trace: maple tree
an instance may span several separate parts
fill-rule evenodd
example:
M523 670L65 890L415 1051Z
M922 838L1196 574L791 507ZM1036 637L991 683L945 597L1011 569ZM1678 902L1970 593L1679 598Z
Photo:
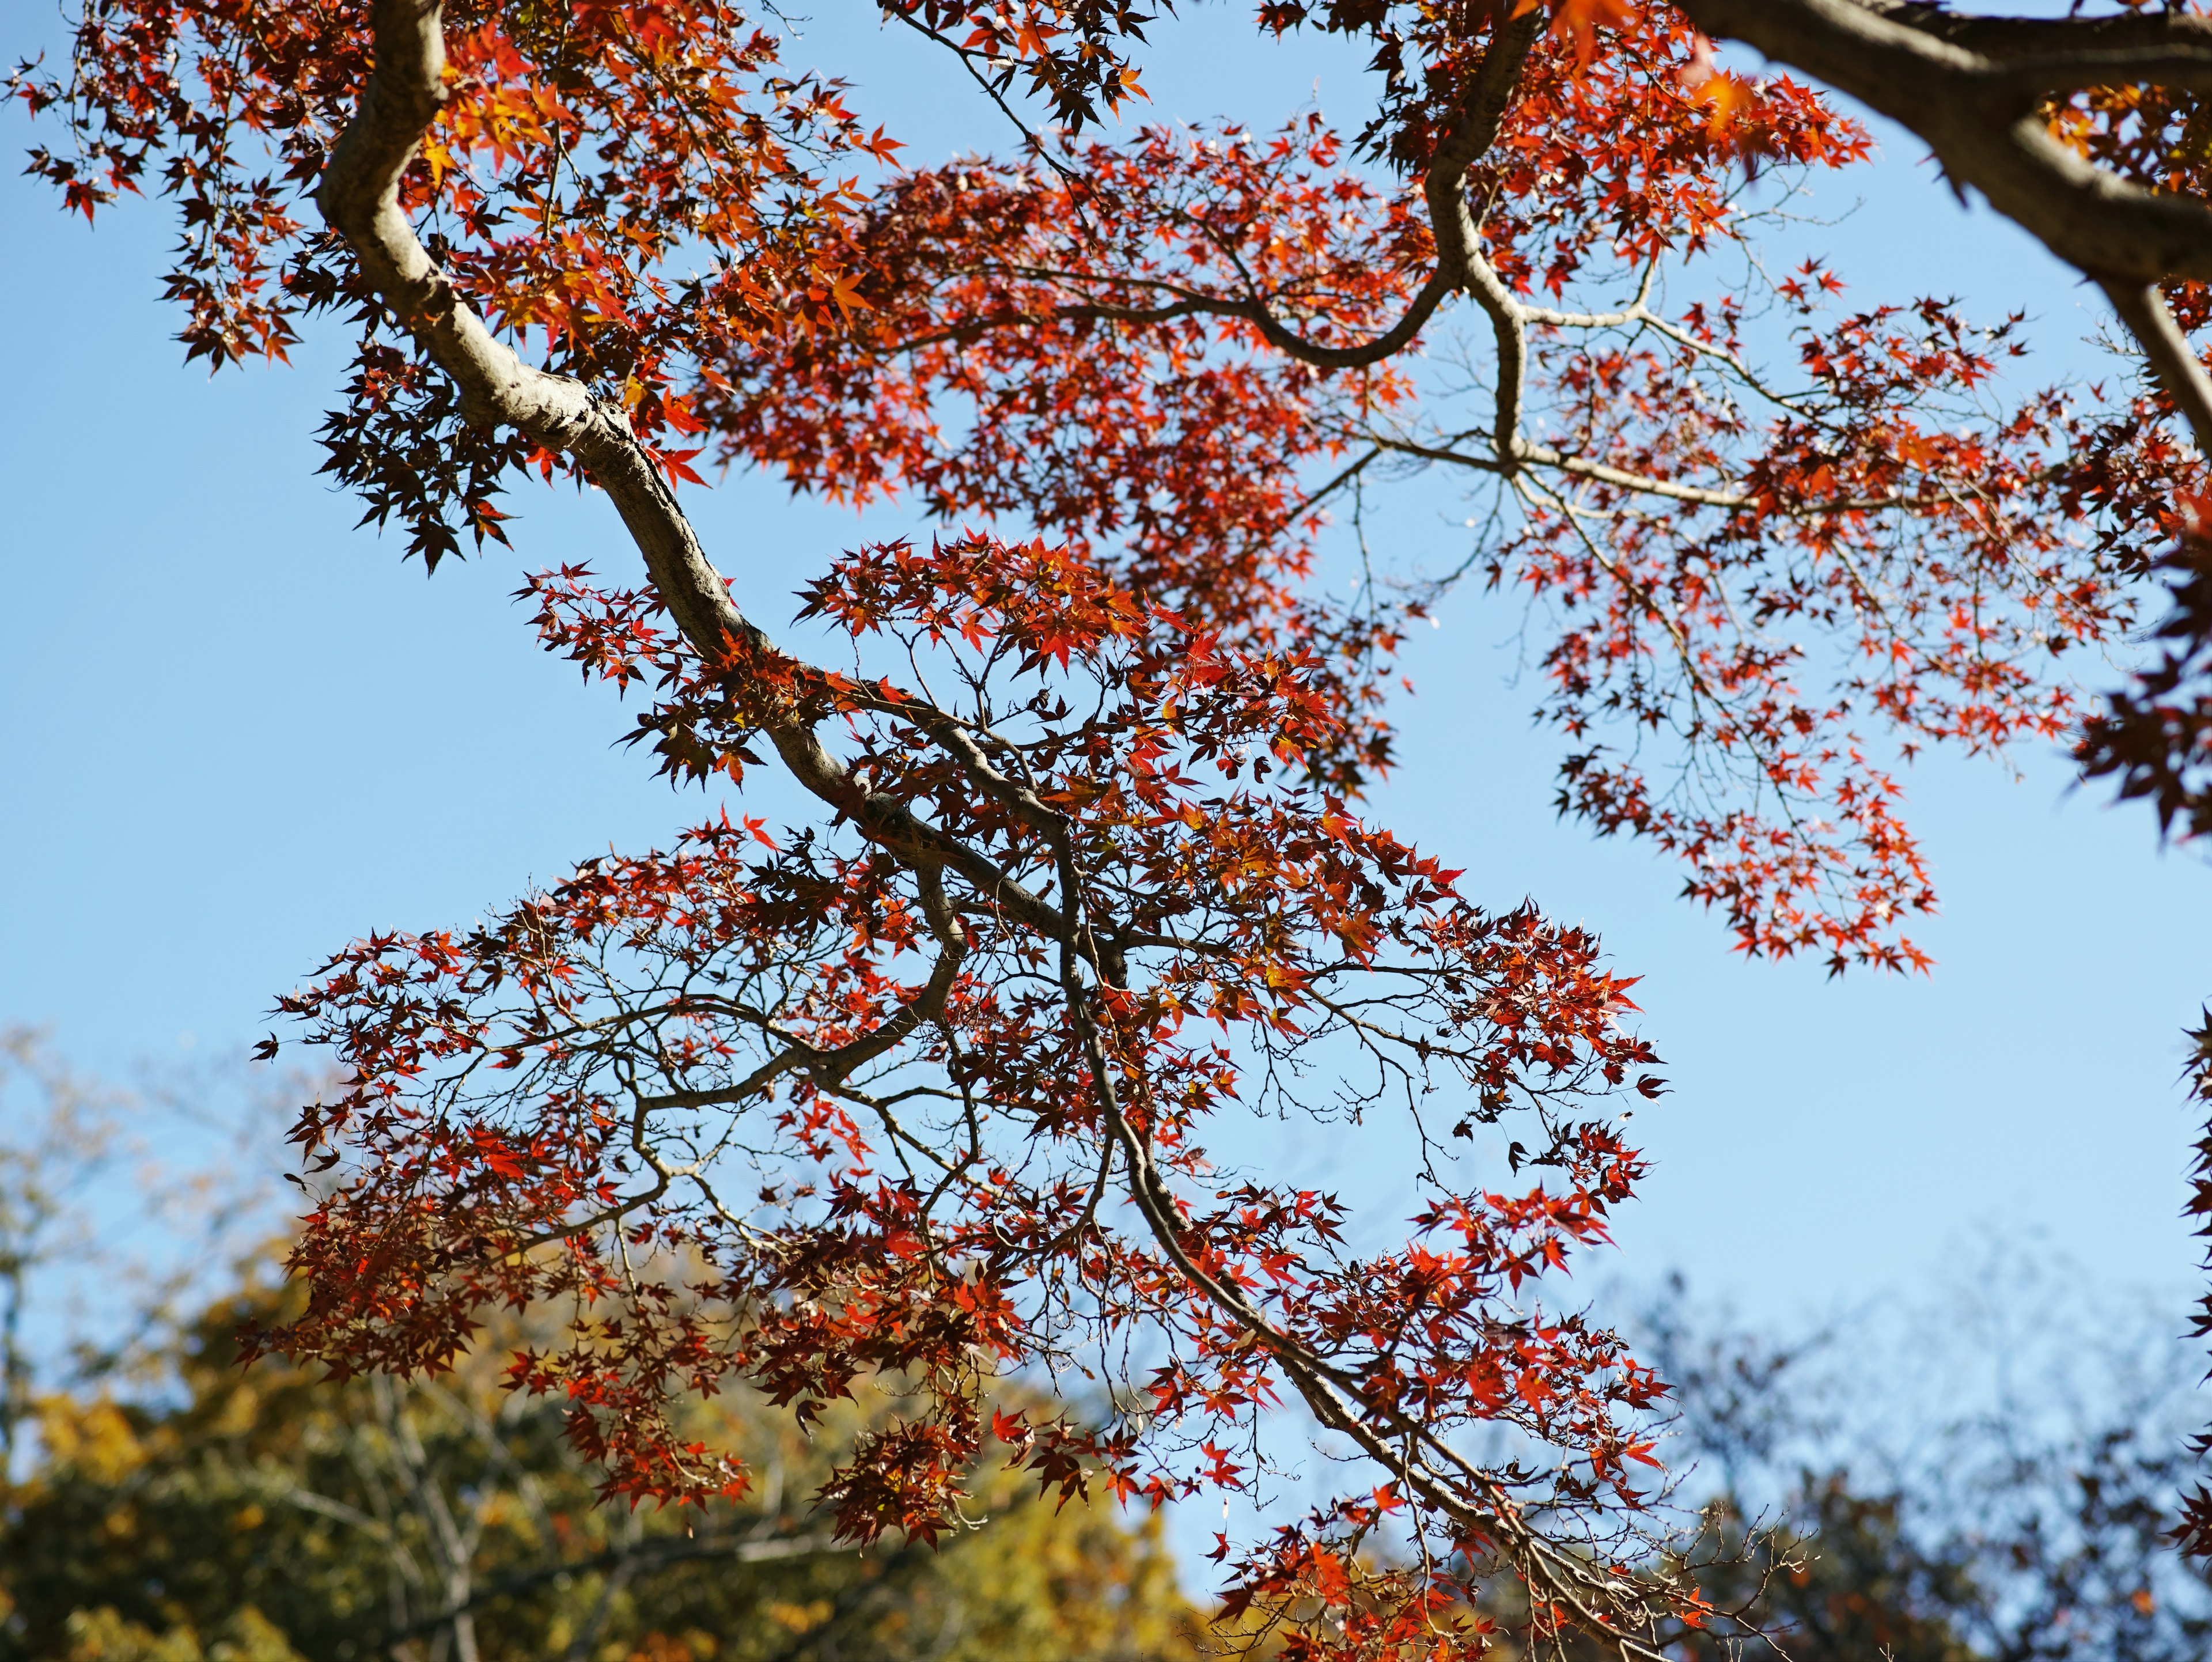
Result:
M15 92L68 137L32 162L88 218L126 192L173 200L188 358L278 357L319 315L356 331L355 368L324 432L329 469L427 563L505 538L499 496L518 473L588 479L620 510L647 581L543 570L524 589L545 647L647 703L633 733L676 778L728 782L775 764L820 805L807 825L722 813L663 852L597 859L475 928L368 937L282 1006L352 1081L296 1129L319 1187L294 1259L309 1306L258 1342L350 1373L447 1367L499 1305L565 1304L566 1336L515 1355L514 1385L566 1397L571 1435L632 1501L734 1497L749 1480L733 1452L684 1438L674 1402L744 1379L806 1421L868 1376L903 1380L912 1410L860 1440L823 1489L848 1538L953 1528L965 1472L994 1444L1050 1487L1152 1499L1248 1487L1297 1409L1355 1475L1304 1519L1221 1548L1231 1614L1310 1656L1479 1653L1482 1578L1509 1568L1538 1635L1573 1628L1647 1657L1707 1613L1642 1535L1661 1383L1612 1333L1547 1295L1641 1175L1619 1107L1661 1088L1627 991L1588 932L1471 904L1444 866L1360 816L1361 791L1393 758L1385 697L1403 624L1461 578L1522 596L1545 620L1543 715L1567 737L1561 810L1671 850L1747 952L1906 970L1926 962L1906 929L1934 898L1892 770L1919 746L2061 740L2171 818L2204 803L2200 463L2212 394L2184 332L2204 321L2207 21L2185 7L2046 21L1979 18L1892 0L1269 1L1259 27L1328 31L1371 48L1382 94L1366 128L1103 131L1136 95L1145 14L1089 0L900 0L888 9L994 98L1039 103L1055 124L1009 158L908 169L835 82L786 70L760 21L720 1L100 0L59 70L25 65ZM2153 376L2117 395L2012 386L2021 330L1932 300L1851 310L1824 263L1766 280L1746 185L1861 161L1869 135L1810 84L1723 67L1709 37L1737 39L1919 131L1947 168L2101 283ZM826 559L800 616L851 637L848 667L805 662L742 612L678 501L704 455L852 503L901 496L941 530ZM1423 1202L1403 1244L1383 1247L1330 1196L1216 1172L1206 1127L1225 1108L1413 1118ZM1492 527L1465 572L1343 601L1316 581L1329 507L1377 478L1419 468L1465 476ZM2069 667L2124 636L2179 568L2171 661L2094 710ZM1100 1379L1109 1407L986 1415L994 1378Z

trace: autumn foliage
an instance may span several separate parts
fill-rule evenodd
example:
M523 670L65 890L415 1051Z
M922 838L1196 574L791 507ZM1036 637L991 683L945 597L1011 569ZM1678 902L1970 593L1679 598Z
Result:
M1008 156L912 167L838 84L783 70L768 16L673 0L382 1L110 0L86 9L70 64L19 73L15 93L63 135L33 161L88 218L126 193L168 198L185 228L171 286L191 358L280 357L312 319L355 332L355 370L324 432L330 470L427 565L505 537L500 495L526 474L584 473L617 498L651 576L539 571L522 591L544 646L643 702L633 734L674 777L737 787L779 763L821 802L812 822L772 826L734 803L660 852L595 859L472 929L371 936L341 951L282 1008L352 1081L299 1122L316 1196L295 1258L308 1313L258 1342L350 1372L445 1367L497 1307L566 1302L566 1338L514 1356L515 1386L558 1395L612 1495L676 1501L743 1493L742 1464L679 1433L678 1400L743 1379L806 1421L867 1379L898 1380L908 1410L857 1445L823 1491L848 1539L951 1528L969 1469L994 1448L1050 1487L1153 1500L1243 1488L1297 1423L1352 1457L1340 1493L1258 1541L1221 1541L1232 1607L1314 1657L1479 1653L1486 1577L1517 1574L1536 1630L1580 1627L1638 1654L1711 1613L1638 1565L1661 1381L1553 1290L1640 1176L1619 1111L1660 1089L1624 978L1584 930L1472 904L1447 868L1363 815L1361 793L1394 760L1386 697L1402 628L1465 581L1528 608L1566 816L1664 848L1747 953L1923 967L1909 923L1935 902L1895 774L1918 747L2075 739L2087 710L2072 666L2124 636L2202 472L2159 390L2023 389L2021 324L1932 300L1863 304L1825 263L1764 277L1757 202L1869 155L1867 132L1806 84L1727 70L1687 19L1657 3L1267 4L1261 27L1336 32L1372 47L1384 94L1367 129L1130 126L1143 16L1090 1L891 8L997 94L1041 100L1050 125ZM850 503L904 499L940 529L823 560L799 615L851 641L844 667L803 662L746 620L695 549L674 491L712 460ZM1224 1113L1413 1123L1410 1234L1208 1157ZM1382 480L1428 469L1462 479L1485 531L1458 571L1388 574L1348 599L1319 581L1330 516ZM2196 673L2196 613L2181 657L2091 729L2089 757L2201 827L2204 709L2142 713ZM2105 166L2157 174L2140 107L2085 94L2045 113ZM1054 1412L985 1415L994 1379L1064 1383Z

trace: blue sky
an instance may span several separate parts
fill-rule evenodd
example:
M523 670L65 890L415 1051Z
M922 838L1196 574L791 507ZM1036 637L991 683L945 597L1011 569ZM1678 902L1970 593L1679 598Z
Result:
M335 337L312 338L291 368L205 375L182 368L157 281L171 228L157 210L129 204L88 230L7 168L0 192L13 257L0 265L14 395L2 411L7 649L0 665L0 857L15 880L0 922L0 1020L49 1022L70 1052L99 1067L246 1044L270 1028L269 1002L354 934L465 921L593 851L660 843L705 805L653 782L641 758L612 747L627 714L537 650L509 595L523 570L580 558L622 573L635 564L604 502L568 491L519 490L515 551L422 574L315 476L314 427L343 361ZM1412 643L1401 770L1373 811L1440 855L1486 902L1534 895L1552 913L1598 927L1640 996L1675 1091L1638 1118L1659 1169L1620 1230L1621 1266L1643 1281L1679 1267L1700 1288L1778 1318L1928 1283L1996 1240L2046 1244L2112 1280L2172 1290L2177 1322L2193 1257L2177 1215L2191 1125L2175 1084L2182 1028L2212 989L2206 869L2194 856L2160 853L2148 816L2069 788L2058 758L2023 755L2021 771L1926 759L1907 778L1946 904L1920 938L1940 962L1929 978L1826 977L1818 965L1745 963L1715 921L1676 901L1677 871L1638 844L1599 844L1549 813L1558 741L1528 728L1528 691L1509 687L1515 613L1467 593ZM2053 362L2105 372L2081 339L2097 319L2072 277L1986 211L1963 212L1903 140L1881 164L1819 205L1840 222L1796 234L1832 252L1858 299L1959 293L1986 315L2025 305ZM1255 41L1237 12L1218 9L1166 28L1146 80L1161 116L1231 114L1267 125L1313 98L1345 125L1364 106L1357 64L1316 46ZM949 68L881 33L858 6L823 16L793 54L853 76L856 106L911 141L918 161L1010 136ZM859 539L852 520L738 477L689 498L710 550L751 611L773 621L827 553ZM1437 560L1460 546L1448 502L1415 491L1378 521L1393 551ZM1388 1141L1317 1128L1272 1138L1276 1158L1319 1172L1391 1156ZM58 33L15 12L0 44L12 58Z

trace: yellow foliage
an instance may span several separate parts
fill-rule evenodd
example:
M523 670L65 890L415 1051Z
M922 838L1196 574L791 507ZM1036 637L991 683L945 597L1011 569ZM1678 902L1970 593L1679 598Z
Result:
M803 1634L827 1621L833 1610L828 1599L815 1599L802 1605L772 1600L765 1608L769 1617L795 1633Z
M190 1624L178 1623L160 1633L123 1617L112 1606L74 1612L68 1620L69 1662L304 1662L279 1630L251 1605L242 1606L222 1622L213 1642L204 1647Z
M43 1399L39 1404L40 1435L48 1464L101 1484L117 1484L145 1463L146 1453L123 1409L104 1397L85 1403L58 1395Z

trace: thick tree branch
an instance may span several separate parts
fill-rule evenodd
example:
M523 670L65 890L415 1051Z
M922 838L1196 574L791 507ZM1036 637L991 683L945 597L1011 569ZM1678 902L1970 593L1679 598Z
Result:
M687 638L711 661L720 658L730 638L766 642L732 604L653 461L620 416L600 405L580 381L536 369L493 336L422 244L399 203L402 180L421 139L447 100L441 6L432 0L377 0L373 14L377 67L320 182L317 201L326 221L348 240L369 284L459 387L471 418L514 426L550 452L574 457L609 495L639 546L664 600Z
M2212 380L2177 324L2156 284L2131 285L2122 281L2106 281L2100 284L2118 314L2139 343L2161 386L2187 420L2200 453L2212 458Z
M722 663L734 647L773 655L773 642L738 608L677 502L657 460L621 415L576 380L534 368L492 334L421 242L400 204L401 182L422 138L445 103L442 7L436 0L377 0L373 11L377 67L323 177L317 199L325 219L353 247L365 278L427 353L456 382L471 419L515 427L548 451L573 458L611 497L641 554L660 598L692 647L708 665ZM1057 940L1068 928L1059 911L1019 885L985 856L925 823L904 804L861 786L804 721L787 720L763 725L780 757L803 785L910 865L949 866L1017 920Z
M1474 298L1492 320L1498 358L1494 441L1500 461L1510 468L1516 456L1527 364L1526 320L1514 297L1480 252L1479 228L1467 204L1466 173L1493 144L1527 58L1548 21L1543 8L1536 7L1502 25L1462 105L1459 123L1440 146L1424 179L1424 193L1438 250L1440 275L1447 273Z
M2099 16L2031 17L1961 14L1922 0L1860 0L1865 9L1931 37L1988 58L2003 59L2080 56L2091 52L2198 52L2212 63L2212 18L2191 13L2136 11Z
M2072 57L2049 50L2049 26L2021 20L1977 18L1978 30L1940 32L1906 20L1932 15L1917 8L1877 9L1856 0L1681 0L1681 9L1706 33L1741 41L1866 103L1924 138L1956 184L1972 186L2070 265L2100 280L2212 279L2212 209L2189 198L2145 189L2094 167L2051 137L2035 107L2041 94L2098 82L2124 52L2100 67L2095 47ZM1990 43L2015 31L2014 40L2037 41L2039 50L1992 52ZM2200 30L2188 46L2207 62Z
M2088 87L2141 82L2212 90L2212 18L2175 14L2052 20L1952 15L1932 5L1899 0L1679 0L1682 10L1704 31L1744 42L1891 117L1926 141L1956 186L1978 188L1991 204L2103 288L2208 454L2212 454L2212 387L2155 292L2163 280L2212 281L2212 208L2193 198L2145 188L2096 167L2052 137L2039 110L2042 99Z

